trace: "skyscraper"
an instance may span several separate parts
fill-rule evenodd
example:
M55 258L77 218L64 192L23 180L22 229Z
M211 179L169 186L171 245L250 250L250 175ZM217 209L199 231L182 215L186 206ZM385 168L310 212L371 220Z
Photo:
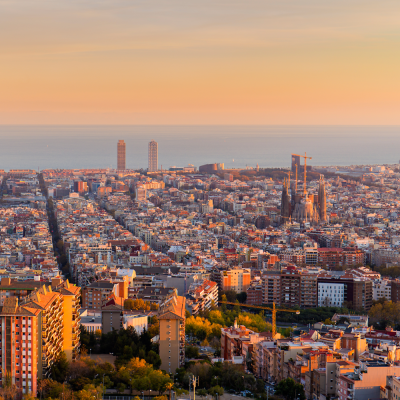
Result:
M320 220L320 221L324 222L327 220L326 207L326 196L325 183L321 175L320 179L318 195L319 204Z
M282 224L289 222L291 212L290 207L289 187L290 183L288 183L285 178L282 191L281 208L281 220Z
M149 143L148 152L148 171L150 172L157 171L158 169L158 143L153 140Z
M296 172L296 164L297 166L298 172L300 172L300 156L298 155L292 154L291 157L291 172L294 173Z
M117 146L117 169L120 170L125 170L126 168L126 146L124 140L119 140Z

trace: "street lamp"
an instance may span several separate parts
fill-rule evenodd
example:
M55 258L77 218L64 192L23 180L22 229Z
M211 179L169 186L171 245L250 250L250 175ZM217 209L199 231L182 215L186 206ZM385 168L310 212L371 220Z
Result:
M142 400L144 400L144 391L140 392L142 393Z

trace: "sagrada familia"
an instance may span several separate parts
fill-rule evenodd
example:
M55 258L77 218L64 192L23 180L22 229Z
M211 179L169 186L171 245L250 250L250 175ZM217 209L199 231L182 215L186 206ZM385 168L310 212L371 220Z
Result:
M326 198L325 183L322 177L320 179L318 193L312 194L307 192L306 179L306 165L304 171L304 180L303 191L297 191L297 178L291 186L290 177L290 172L288 179L285 179L282 192L281 209L281 223L284 224L294 221L301 223L308 222L312 224L316 224L320 222L325 222L327 218L326 211ZM290 188L291 194L288 193Z

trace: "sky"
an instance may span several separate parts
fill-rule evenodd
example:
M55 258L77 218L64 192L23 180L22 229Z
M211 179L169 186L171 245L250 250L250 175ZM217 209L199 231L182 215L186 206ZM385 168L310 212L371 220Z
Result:
M394 0L64 0L0 0L0 124L327 124L400 125L400 0Z

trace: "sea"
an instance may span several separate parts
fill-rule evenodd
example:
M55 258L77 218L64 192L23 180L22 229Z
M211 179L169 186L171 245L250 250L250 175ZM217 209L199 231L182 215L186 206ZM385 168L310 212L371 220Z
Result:
M289 167L291 162L291 153L302 154L312 157L308 164L316 166L346 165L387 164L400 163L400 126L263 126L195 125L191 126L179 125L130 125L101 126L89 125L0 125L0 169L33 169L60 168L66 169L89 168L116 168L117 156L117 143L121 138L126 144L126 166L130 169L147 168L148 158L148 142L154 140L158 142L159 168L167 169L172 166L181 167L191 165L198 166L209 163L224 163L226 168L264 167L285 168Z

